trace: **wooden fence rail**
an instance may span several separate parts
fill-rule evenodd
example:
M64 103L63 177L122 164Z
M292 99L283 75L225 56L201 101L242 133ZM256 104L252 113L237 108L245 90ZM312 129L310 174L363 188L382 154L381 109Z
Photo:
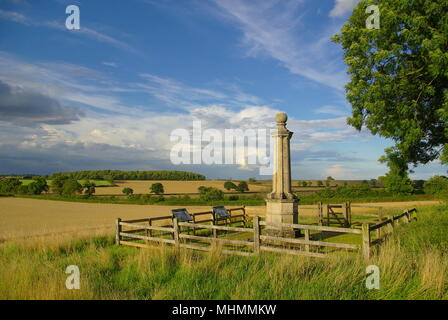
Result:
M400 223L403 218L405 223L410 223L413 219L417 219L417 210L414 208L410 209L406 209L403 213L393 216L389 216L384 220L375 224L362 224L362 233L363 253L366 258L370 258L371 252L372 247L381 243L392 233L395 226ZM371 238L371 232L376 230L376 240L372 241ZM385 228L389 229L385 232L383 231Z
M163 226L144 225L140 223L152 220L142 219L123 221L117 218L116 227L116 244L125 245L147 248L150 241L169 244L177 247L203 251L210 251L215 246L219 244L227 245L244 246L246 250L230 249L221 250L226 254L249 255L258 254L262 251L266 251L323 258L328 254L319 252L321 248L332 248L350 250L361 250L367 259L370 257L372 247L382 242L400 220L404 218L406 223L410 222L416 214L416 209L410 209L398 215L389 217L385 220L375 224L364 223L360 229L298 224L268 223L257 216L253 218L252 227L247 227L246 222L245 211L243 211L244 219L244 227L237 227L225 225L206 224L207 220L198 222L180 222L176 219L171 219L173 225ZM340 243L312 239L311 231L361 235L361 244ZM274 233L264 232L267 234L262 234L262 227L267 231L271 228L295 229L304 231L304 238L288 238L279 236ZM218 238L218 231L234 232L244 234L249 240ZM191 230L202 230L207 229L212 231L212 237L202 235L182 233L182 227ZM200 245L196 243L186 243L187 240L199 242L206 242L209 246ZM371 235L372 231L377 231L376 241L371 242ZM144 240L145 243L132 242L127 239ZM135 234L135 230L147 232L146 235ZM390 228L389 233L382 233L381 230L386 227ZM152 231L163 232L158 236L153 236ZM167 217L152 218L153 219L163 220ZM171 238L161 238L161 236L171 235ZM129 228L133 230L123 231L123 227ZM204 215L210 212L203 212L198 215ZM243 208L237 208L232 211L240 210Z

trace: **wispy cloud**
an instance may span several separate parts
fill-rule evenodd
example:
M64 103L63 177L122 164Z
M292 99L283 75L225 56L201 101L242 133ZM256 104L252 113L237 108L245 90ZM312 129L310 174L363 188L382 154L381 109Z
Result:
M342 109L342 108L330 105L326 105L324 106L319 108L314 111L314 113L319 114L326 114L336 116L342 116L347 115L348 117L349 113L348 114L347 110Z
M303 1L293 0L284 0L280 2L273 0L254 1L230 0L213 0L223 15L237 23L244 36L243 41L248 50L248 55L253 56L263 53L279 61L292 73L342 91L346 79L346 75L338 62L341 58L332 56L330 37L333 33L333 30L323 32L313 31L315 40L306 39L303 35L305 31L303 19L303 12L299 12Z
M24 61L14 56L4 52L0 52L0 80L13 86L18 86L39 92L55 99L83 105L83 106L105 111L110 112L128 114L140 114L145 111L134 106L124 104L118 93L125 92L134 92L136 88L131 88L121 83L119 84L97 71L81 66L67 63L31 62Z
M119 67L118 66L116 63L112 62L105 61L101 63L103 64L103 65L115 68Z
M246 92L236 84L228 84L219 82L213 86L210 83L205 86L191 86L174 79L146 73L139 75L143 81L135 83L134 86L146 92L164 103L168 106L174 108L179 108L191 110L195 108L207 105L231 107L239 109L243 107L263 104L263 99L259 97ZM217 90L215 87L219 87Z
M38 27L45 27L61 31L62 32L72 32L70 34L81 35L94 40L109 44L118 48L134 53L139 54L139 51L130 45L122 41L110 36L90 28L83 25L81 27L79 30L72 30L68 31L63 23L58 22L54 21L36 21L19 12L0 10L0 19L2 19L18 23L29 26Z
M361 0L335 0L335 4L332 10L330 11L329 16L332 17L337 18L343 17L345 16L352 11Z

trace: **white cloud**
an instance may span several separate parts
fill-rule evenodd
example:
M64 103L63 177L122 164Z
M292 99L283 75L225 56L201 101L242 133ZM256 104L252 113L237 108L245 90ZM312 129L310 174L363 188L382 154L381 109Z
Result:
M193 110L197 107L208 106L221 106L239 108L247 106L263 104L263 99L251 94L244 92L238 85L234 84L231 85L219 82L216 86L220 89L211 88L209 83L207 87L196 87L187 85L174 79L146 73L140 75L143 81L133 84L136 88L149 94L173 108L180 108L189 110Z
M17 12L1 10L0 8L0 18L2 19L11 21L19 23L26 25L31 25L31 23L27 18L26 16L22 14Z
M109 62L105 61L101 63L103 64L103 65L116 68L117 67L119 66L115 63L113 62Z
M272 0L254 1L230 0L214 0L214 2L225 16L237 23L244 36L244 44L248 49L248 56L256 56L260 54L265 54L279 61L292 73L342 91L346 76L340 65L340 57L333 57L330 37L336 29L323 32L315 31L317 40L306 39L300 29L304 29L302 16L299 12L302 1L290 0L276 1Z
M0 8L0 19L8 20L14 22L29 26L38 27L45 27L62 31L63 32L68 32L64 24L59 22L53 21L37 21L30 18L18 12L1 10ZM76 35L82 35L95 40L106 43L127 51L139 54L138 50L126 43L110 36L90 28L83 25L79 30L73 31L69 31Z
M343 17L345 16L352 11L361 0L335 0L335 4L332 10L330 11L329 16L332 17Z
M336 116L340 116L349 115L347 111L341 108L334 106L330 105L326 105L322 107L315 110L314 113L319 114L326 114Z
M347 167L345 167L339 164L335 164L325 170L326 174L338 180L341 179L358 179L362 178L362 176L359 168Z

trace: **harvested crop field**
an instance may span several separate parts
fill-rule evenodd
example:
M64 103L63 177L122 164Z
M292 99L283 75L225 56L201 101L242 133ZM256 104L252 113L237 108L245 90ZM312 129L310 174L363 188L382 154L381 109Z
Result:
M168 215L173 206L113 204L91 203L84 203L18 198L0 198L0 239L6 239L71 232L75 234L91 233L95 231L102 232L112 232L116 218L131 219ZM370 206L382 206L387 209L398 208L396 209L435 205L439 201L413 201L411 202L369 203L363 205ZM316 206L305 205L299 207L299 215L316 215ZM265 216L265 206L247 207L247 214ZM197 212L209 210L211 206L190 206L186 208L191 212ZM353 213L364 212L377 212L376 208L352 208Z
M225 182L224 180L213 180L191 181L170 181L164 180L160 181L146 180L128 180L124 181L113 181L118 186L114 187L106 187L96 188L95 195L121 195L123 188L132 188L135 194L146 194L150 193L150 188L153 183L163 183L165 193L171 194L188 193L198 193L198 188L201 186L210 187L214 187L224 191L226 191L223 186ZM249 191L254 191L261 192L266 191L266 186L254 184L249 184ZM239 182L235 181L233 182L236 184Z

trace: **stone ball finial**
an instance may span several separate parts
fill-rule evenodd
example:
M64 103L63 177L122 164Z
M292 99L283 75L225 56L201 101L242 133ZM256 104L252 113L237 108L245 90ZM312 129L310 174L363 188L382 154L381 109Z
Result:
M278 112L275 118L277 123L286 123L288 119L288 118L287 114L283 112L279 112L279 114Z

